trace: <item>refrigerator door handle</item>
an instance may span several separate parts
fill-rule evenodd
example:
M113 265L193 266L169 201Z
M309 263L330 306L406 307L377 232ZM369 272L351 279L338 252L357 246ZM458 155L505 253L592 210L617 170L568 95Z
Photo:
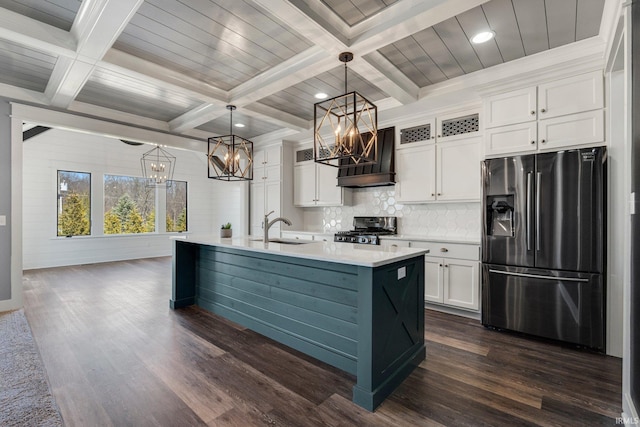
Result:
M532 195L532 186L531 177L532 173L530 171L527 175L527 179L526 186L527 184L526 201L526 232L527 250L530 251L531 249L531 243L532 233L531 229L532 223L531 213Z
M536 217L535 222L536 220L535 228L536 226L536 251L540 251L540 236L541 238L540 229L540 216L541 184L541 177L542 173L537 171L536 176L536 197L535 206L536 214L535 212Z
M499 274L511 276L516 276L521 277L542 279L549 280L557 280L573 282L589 282L589 279L583 278L573 278L567 277L549 276L532 274L511 272L501 271L502 270L489 269L489 272Z

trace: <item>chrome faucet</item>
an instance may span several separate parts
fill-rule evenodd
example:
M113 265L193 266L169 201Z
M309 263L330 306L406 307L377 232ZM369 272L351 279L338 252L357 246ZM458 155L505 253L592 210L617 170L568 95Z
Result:
M264 228L264 235L263 239L264 243L268 243L269 239L268 234L269 228L275 224L275 223L279 221L283 222L289 226L293 225L292 224L290 220L286 218L280 217L278 217L270 221L269 222L268 216L273 213L275 212L273 211L272 211L264 215L264 220L263 224Z

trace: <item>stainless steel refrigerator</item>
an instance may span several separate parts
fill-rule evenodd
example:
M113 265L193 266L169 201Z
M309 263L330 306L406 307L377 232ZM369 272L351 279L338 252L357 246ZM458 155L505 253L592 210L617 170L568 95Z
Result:
M604 351L605 347L605 300L606 148L592 148L485 160L482 169L483 176L482 295L482 321L485 326L516 331L547 338L559 340Z

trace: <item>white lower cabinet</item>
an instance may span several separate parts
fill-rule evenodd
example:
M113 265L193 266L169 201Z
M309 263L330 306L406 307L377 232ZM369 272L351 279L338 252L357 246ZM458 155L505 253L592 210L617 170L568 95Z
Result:
M450 243L412 241L410 246L429 249L429 253L425 258L425 301L463 309L476 311L480 310L479 263L479 246L474 244Z

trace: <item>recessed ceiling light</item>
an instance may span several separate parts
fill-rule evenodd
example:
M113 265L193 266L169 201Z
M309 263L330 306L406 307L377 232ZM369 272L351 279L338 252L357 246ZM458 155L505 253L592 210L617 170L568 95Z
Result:
M245 126L245 125L241 123L237 123L233 126L240 128L246 127Z
M319 92L321 93L318 93L314 95L316 99L325 99L329 96L325 93Z
M495 32L491 31L484 31L479 33L478 33L471 38L471 42L477 44L483 43L488 41L492 39L495 35Z

